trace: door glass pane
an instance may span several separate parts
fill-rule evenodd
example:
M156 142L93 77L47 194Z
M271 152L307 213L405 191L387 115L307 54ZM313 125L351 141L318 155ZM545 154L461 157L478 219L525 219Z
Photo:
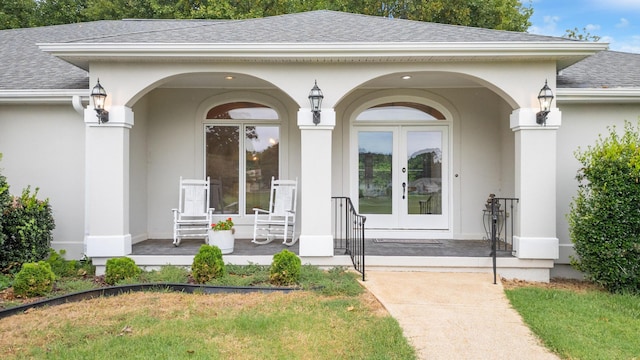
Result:
M359 132L358 138L359 160L359 213L366 214L392 214L392 164L393 132Z
M279 126L262 126L246 126L245 131L246 175L246 214L253 214L253 208L257 208L268 209L270 192L271 180L272 176L278 179L279 159Z
M238 214L239 188L239 138L240 126L207 125L205 129L206 135L206 173L210 178L211 183L210 200L210 206L215 208L215 213L220 214Z
M407 191L408 195L407 210L407 214L442 214L442 133L433 131L411 131L407 133L407 154L408 182Z

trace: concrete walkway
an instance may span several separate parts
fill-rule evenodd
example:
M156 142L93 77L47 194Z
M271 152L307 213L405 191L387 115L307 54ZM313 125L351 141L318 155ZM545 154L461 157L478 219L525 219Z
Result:
M524 324L520 316L510 305L505 295L501 284L493 285L493 274L479 273L390 272L382 271L367 271L364 286L376 297L399 323L405 335L416 349L419 359L557 359L559 358L544 348Z

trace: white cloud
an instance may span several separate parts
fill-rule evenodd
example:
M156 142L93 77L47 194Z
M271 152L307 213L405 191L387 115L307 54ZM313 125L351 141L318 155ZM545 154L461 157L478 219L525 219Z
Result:
M528 33L539 34L554 36L560 36L564 34L564 32L558 33L557 28L557 24L562 19L558 16L544 16L543 21L543 26L532 26L528 29Z
M601 40L601 42L610 42L610 50L625 52L636 53L640 53L640 35L635 35L633 36L625 37L621 39L614 40L613 38L609 38Z
M596 24L589 24L585 26L586 31L590 32L592 31L596 31L601 29L601 26Z
M619 22L615 25L617 29L618 28L625 28L629 27L630 23L626 18L621 18Z

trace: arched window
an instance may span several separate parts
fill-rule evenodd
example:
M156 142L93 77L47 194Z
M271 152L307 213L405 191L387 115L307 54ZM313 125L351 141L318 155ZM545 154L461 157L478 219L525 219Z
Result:
M427 105L409 102L395 102L391 103L385 103L371 107L357 115L356 121L389 121L393 120L412 121L431 121L446 120L445 116L439 111Z
M206 174L211 180L211 205L217 214L252 214L254 207L267 208L269 203L269 191L272 176L279 177L279 156L280 130L278 113L273 109L261 104L246 102L235 102L216 106L207 112L205 128L205 162Z

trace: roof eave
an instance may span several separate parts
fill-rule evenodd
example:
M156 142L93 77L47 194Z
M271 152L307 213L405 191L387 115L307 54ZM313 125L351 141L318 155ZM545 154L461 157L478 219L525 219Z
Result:
M559 41L549 41L527 42L470 42L386 43L381 42L355 43L268 43L264 44L250 43L68 43L43 43L38 45L41 50L68 62L85 70L89 70L89 63L93 61L159 61L169 59L173 61L254 61L329 62L364 62L421 61L449 61L453 59L462 61L533 60L556 60L558 69L564 68L600 51L606 50L609 44L603 43Z
M90 90L86 89L66 90L68 89L25 89L23 90L0 90L0 103L5 104L51 104L70 103L74 97L79 97L83 103L88 103L89 95Z
M560 88L556 89L556 101L560 104L589 103L640 103L640 87L629 87L625 88Z

